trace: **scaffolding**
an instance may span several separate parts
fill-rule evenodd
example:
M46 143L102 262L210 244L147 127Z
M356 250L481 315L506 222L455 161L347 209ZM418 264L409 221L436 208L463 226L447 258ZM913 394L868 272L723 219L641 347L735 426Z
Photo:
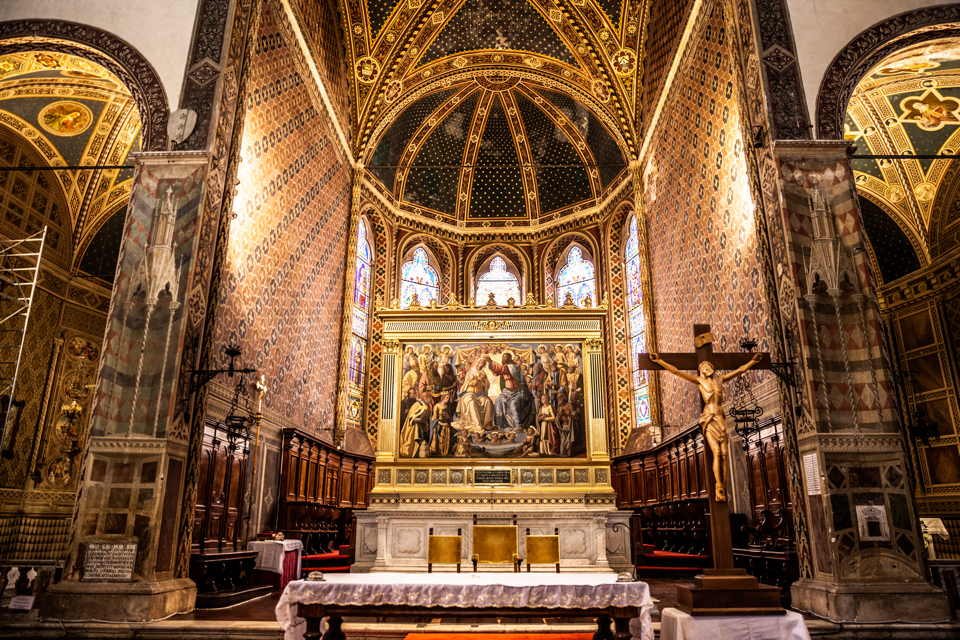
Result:
M9 441L15 420L15 412L10 409L16 402L17 381L22 362L25 340L40 269L40 264L47 228L25 237L14 239L0 238L0 450L5 450L15 444Z

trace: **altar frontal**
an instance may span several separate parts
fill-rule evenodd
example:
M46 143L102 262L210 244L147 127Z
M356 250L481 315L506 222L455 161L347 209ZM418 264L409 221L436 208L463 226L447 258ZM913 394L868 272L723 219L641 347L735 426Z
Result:
M559 535L560 567L594 571L629 567L628 514L616 512L614 494L610 483L604 339L606 308L507 307L471 307L380 310L383 323L381 405L376 456L377 473L368 511L357 515L357 569L427 570L428 535L464 534L461 563L469 564L474 552L474 526L507 524L521 531L518 549L523 557L526 535ZM617 558L608 559L607 549L613 549Z

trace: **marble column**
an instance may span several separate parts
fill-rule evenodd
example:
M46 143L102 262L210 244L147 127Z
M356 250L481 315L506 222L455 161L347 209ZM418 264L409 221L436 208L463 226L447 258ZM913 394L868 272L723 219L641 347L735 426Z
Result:
M809 533L810 571L792 587L793 607L839 622L940 621L950 618L944 593L927 583L903 432L866 248L866 242L844 141L778 141L774 147L782 197L778 221L775 215L770 233L785 239L775 267L783 324L798 364L797 440L804 486L795 488L795 506L803 511Z
M52 587L39 604L42 616L64 619L150 620L193 609L196 585L177 571L178 519L184 497L185 474L188 464L188 425L184 420L178 399L185 391L179 374L192 269L197 253L197 221L208 164L207 152L152 152L136 154L134 186L125 224L92 411L91 435L87 443L64 580Z

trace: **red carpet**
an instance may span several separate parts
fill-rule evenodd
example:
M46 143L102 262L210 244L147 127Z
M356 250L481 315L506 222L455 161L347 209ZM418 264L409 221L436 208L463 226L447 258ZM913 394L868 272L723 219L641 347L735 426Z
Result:
M405 636L405 640L589 640L593 639L593 633L412 633Z

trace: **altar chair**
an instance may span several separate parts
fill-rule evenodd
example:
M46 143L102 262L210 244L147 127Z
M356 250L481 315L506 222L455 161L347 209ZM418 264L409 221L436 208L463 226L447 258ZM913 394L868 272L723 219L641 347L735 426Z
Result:
M561 572L560 571L559 531L556 527L553 535L531 535L527 528L525 538L527 571L531 572L531 565L549 564L553 564L557 573Z
M502 564L513 563L514 571L518 573L520 564L518 552L518 527L514 525L485 525L473 524L473 554L471 558L476 573L479 563L490 564Z
M434 535L434 529L430 527L428 538L428 573L432 572L433 564L455 564L457 573L461 573L462 533L458 527L457 535Z

